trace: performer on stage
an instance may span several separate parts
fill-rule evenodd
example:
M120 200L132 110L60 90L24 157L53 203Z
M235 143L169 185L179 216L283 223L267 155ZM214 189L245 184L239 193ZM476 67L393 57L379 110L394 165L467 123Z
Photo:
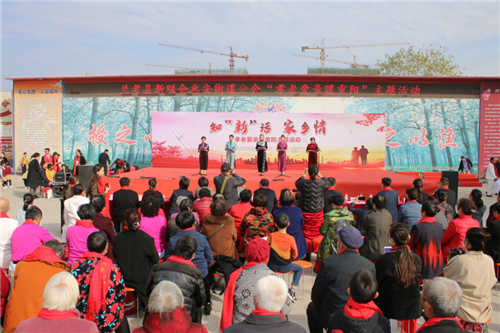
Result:
M206 175L206 173L208 166L208 158L209 146L206 142L206 137L204 136L202 137L201 138L201 142L202 141L198 148L199 155L200 171L199 175Z
M308 159L308 166L314 165L318 165L318 153L320 150L318 146L315 141L315 137L311 137L310 142L307 147L306 150L309 154Z
M267 170L267 156L266 152L268 147L267 143L264 139L264 135L260 133L259 140L256 144L257 158L257 163L258 171L262 177Z
M287 144L285 141L285 137L283 134L280 139L280 141L277 146L278 156L278 169L281 173L281 175L284 175L284 171L286 171L286 159L287 155L286 154L287 148Z
M73 172L74 175L78 175L78 170L79 166L84 165L86 164L86 160L82 153L81 154L81 150L77 149L79 150L76 150L76 155L74 159Z
M226 144L225 148L226 152L226 159L225 163L229 164L230 165L233 172L234 172L235 168L235 152L237 148L236 142L234 142L234 135L229 135L229 140Z

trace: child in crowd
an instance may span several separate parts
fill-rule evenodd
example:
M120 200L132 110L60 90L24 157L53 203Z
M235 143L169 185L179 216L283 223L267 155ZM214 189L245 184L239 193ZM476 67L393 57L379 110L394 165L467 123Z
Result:
M2 185L3 189L8 188L8 183L6 173L6 166L7 162L3 162L1 163L0 172L0 178L2 182Z
M300 265L291 262L298 257L298 252L295 239L290 235L287 234L287 228L290 223L289 218L284 212L277 215L275 222L279 231L269 234L268 241L271 247L270 256L268 266L272 271L283 273L294 272L294 275L291 287L289 291L290 297L294 303L296 301L295 291L298 287L302 275L303 269Z
M50 163L48 163L45 172L46 176L49 181L49 182L53 182L54 180L55 173L54 169L54 165Z
M391 332L391 328L389 320L383 316L382 312L372 301L378 297L377 287L378 288L377 282L373 273L365 269L361 269L354 273L350 280L348 292L351 297L343 309L335 312L329 319L327 332L336 332L340 333L357 332L374 332L387 333Z

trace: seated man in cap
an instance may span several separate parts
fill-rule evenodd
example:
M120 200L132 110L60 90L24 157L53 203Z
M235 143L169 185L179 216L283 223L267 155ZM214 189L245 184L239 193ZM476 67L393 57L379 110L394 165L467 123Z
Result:
M436 277L428 282L423 289L421 299L422 306L425 314L429 319L421 326L417 332L422 333L436 333L440 332L457 333L465 332L456 317L461 305L463 294L461 288L455 281L442 277Z
M221 165L221 174L214 177L214 184L216 188L216 193L222 194L228 203L230 208L234 205L238 203L238 192L237 188L245 184L246 180L238 176L234 173L232 173L230 164L225 163Z
M245 318L242 322L234 324L228 327L224 332L233 333L259 332L263 333L267 332L272 333L276 332L299 333L306 333L305 329L297 324L288 321L281 311L288 297L287 284L282 278L272 275L268 275L259 279L256 284L254 291L255 295L253 299L255 308L248 317Z
M308 325L311 333L323 333L323 329L326 329L330 317L334 312L343 308L347 303L350 297L348 293L349 282L353 274L360 269L366 269L375 274L375 267L373 263L360 255L357 250L363 243L363 239L359 230L351 226L346 226L338 231L339 238L338 242L338 253L323 260L313 287L311 297L312 301L307 308Z

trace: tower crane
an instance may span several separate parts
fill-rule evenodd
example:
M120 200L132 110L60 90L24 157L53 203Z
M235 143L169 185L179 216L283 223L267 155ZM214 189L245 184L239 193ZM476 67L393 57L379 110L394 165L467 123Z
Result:
M245 59L248 63L249 56L247 55L239 55L233 52L233 48L229 46L230 50L230 54L224 53L211 51L194 48L181 46L177 45L167 44L160 43L159 45L169 47L183 49L194 51L202 53L206 53L219 55L226 56L230 57L229 62L229 67L231 72L233 72L234 68L234 58L240 58Z
M353 55L354 59L354 63L350 63L339 61L335 61L328 59L326 59L327 55L325 55L325 49L336 49L343 48L348 49L352 48L365 47L389 46L398 45L410 45L410 43L403 42L399 43L389 43L367 44L350 45L328 46L324 46L325 38L323 38L321 46L312 47L304 46L301 49L303 53L307 50L320 50L320 54L319 58L300 55L294 54L294 56L304 57L317 59L321 61L321 74L324 74L324 70L325 66L323 62L328 61L343 63L351 65L351 68L357 68L359 67L368 68L368 66L359 64L356 61L356 57L357 56Z

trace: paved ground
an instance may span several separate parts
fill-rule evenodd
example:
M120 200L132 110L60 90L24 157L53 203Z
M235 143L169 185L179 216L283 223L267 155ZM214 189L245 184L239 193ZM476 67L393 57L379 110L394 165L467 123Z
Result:
M44 214L43 221L43 226L57 238L60 240L61 235L60 228L60 203L59 199L37 199L35 204L41 208ZM314 277L310 276L311 272L308 268L305 273L304 287L304 291L300 290L298 293L299 300L294 306L288 320L301 325L307 329L307 325L306 308L310 299L310 291L312 287ZM8 215L15 218L17 210L22 206L22 197L27 191L22 186L22 181L19 176L15 176L13 182L14 188L3 190L2 195L10 200L11 210ZM222 307L222 297L215 295L213 297L213 308L212 315L208 317L204 316L203 323L209 332L214 333L219 332L219 326ZM492 321L489 326L489 332L500 332L500 284L497 284L496 289L493 290L493 306ZM128 318L132 329L142 325L142 318L138 321L135 316L133 315ZM459 188L459 197L466 197L473 188ZM488 207L493 203L495 198L486 198L485 202ZM419 326L423 323L423 319L419 319ZM393 331L397 327L393 321ZM482 191L486 192L486 186L483 186Z

